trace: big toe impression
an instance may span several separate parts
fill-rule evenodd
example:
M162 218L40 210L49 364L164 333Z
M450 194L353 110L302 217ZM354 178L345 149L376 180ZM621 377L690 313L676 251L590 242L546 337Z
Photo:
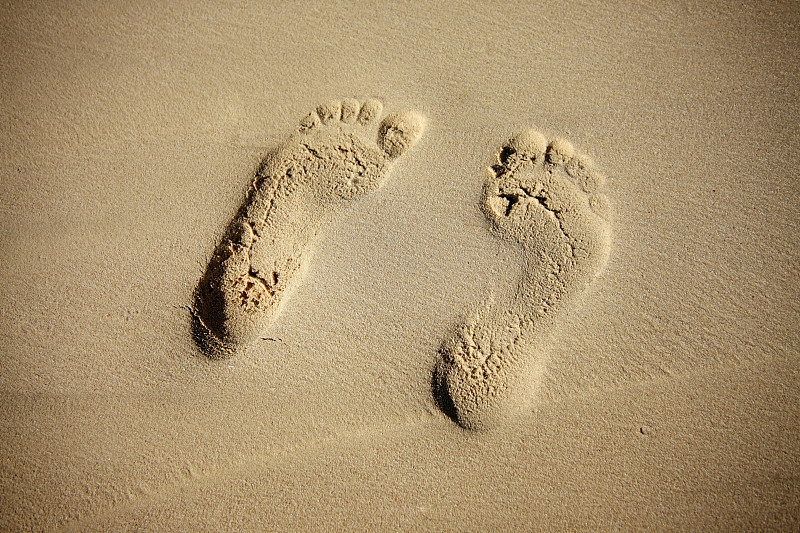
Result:
M379 130L379 142L383 150L392 158L398 157L404 153L415 144L422 135L424 131L426 122L424 116L412 111L400 113L394 113L387 115L381 123Z

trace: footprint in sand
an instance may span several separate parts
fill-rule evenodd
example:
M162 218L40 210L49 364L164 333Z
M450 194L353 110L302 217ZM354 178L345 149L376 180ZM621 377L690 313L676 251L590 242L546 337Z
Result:
M314 238L349 201L378 189L389 175L393 161L405 153L422 135L426 121L421 115L411 112L389 114L378 124L383 105L375 99L368 99L362 105L353 98L321 105L301 121L299 129L273 154L265 159L257 173L247 200L227 230L199 283L193 308L195 338L208 355L223 356L257 340L276 317L309 260L310 246Z
M491 301L460 325L454 335L440 349L441 358L434 372L434 392L442 409L467 429L487 429L497 425L530 398L546 358L548 338L555 328L558 314L588 287L606 264L610 247L609 208L604 196L596 192L604 185L604 179L587 157L577 154L569 141L558 139L548 143L540 133L528 129L514 136L500 151L484 189L482 208L496 235L521 246L523 253L522 275L511 301L499 303Z

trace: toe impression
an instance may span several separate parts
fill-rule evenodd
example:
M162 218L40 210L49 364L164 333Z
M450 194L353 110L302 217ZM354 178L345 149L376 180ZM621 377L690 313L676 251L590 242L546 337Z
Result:
M394 113L387 116L382 122L379 129L379 143L384 152L392 158L398 157L404 153L415 144L422 135L425 128L425 120L423 116L414 112L409 111L402 113Z

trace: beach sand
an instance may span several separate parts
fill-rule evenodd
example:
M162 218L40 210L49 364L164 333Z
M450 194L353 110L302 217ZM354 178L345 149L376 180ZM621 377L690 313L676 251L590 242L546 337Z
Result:
M800 525L800 10L792 3L447 3L439 6L411 2L242 5L41 3L0 6L0 529L6 531L452 530L797 530ZM347 199L303 243L302 266L275 315L227 357L211 357L193 334L198 286L264 162L295 139L299 121L326 102L383 102L383 116L408 110L425 122L414 145L395 158L381 186ZM588 268L543 275L537 258L553 258L554 240L526 226L509 237L492 221L487 198L513 215L513 204L538 202L561 223L577 204L554 208L549 191L487 194L487 182L516 176L508 163L509 139L530 128L551 143L564 138L606 178L600 193L569 185L580 201L578 228L605 254ZM477 408L484 396L460 398L459 331L508 331L504 316L523 321L509 355L498 358L500 389L513 377L520 396ZM542 321L526 281L546 293L558 283ZM303 197L297 227L316 219L318 205ZM607 198L604 219L591 219L590 198Z

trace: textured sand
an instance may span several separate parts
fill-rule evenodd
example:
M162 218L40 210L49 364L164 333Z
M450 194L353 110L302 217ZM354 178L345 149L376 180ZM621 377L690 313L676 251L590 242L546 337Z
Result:
M507 5L321 4L236 7L217 5L95 5L70 2L67 8L48 3L0 6L0 406L0 530L319 530L379 528L392 530L613 529L797 529L800 525L799 227L800 11L791 2L717 6L616 4L585 2ZM441 412L431 392L441 344L476 305L511 300L525 260L519 247L495 237L480 207L488 169L499 146L526 127L569 140L604 171L614 214L609 264L542 341L548 362L531 403L506 423L487 432L467 432ZM244 201L261 160L283 143L303 116L323 102L344 97L378 97L389 110L415 109L429 120L425 134L380 190L356 200L321 233L302 281L261 342L232 358L211 361L192 341L189 307L199 279L227 226Z

